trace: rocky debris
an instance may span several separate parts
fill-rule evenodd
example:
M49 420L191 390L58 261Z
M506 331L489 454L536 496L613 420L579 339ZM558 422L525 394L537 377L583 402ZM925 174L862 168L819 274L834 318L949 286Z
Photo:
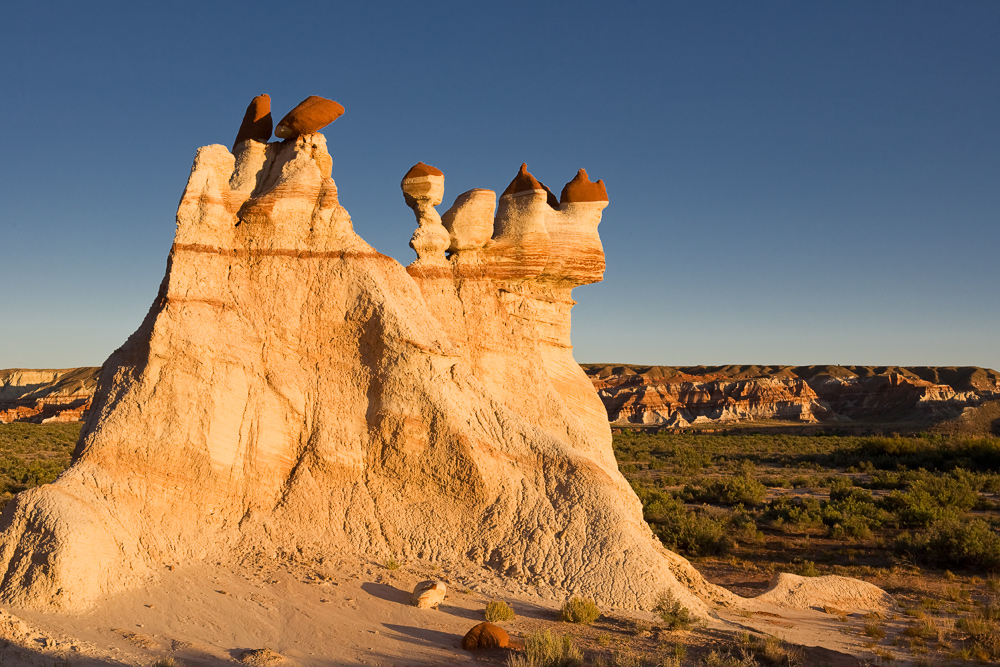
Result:
M411 599L411 603L418 608L436 608L445 599L447 588L445 582L430 580L418 583L414 588Z
M683 367L585 364L585 368L606 407L610 421L616 425L639 424L673 427L776 419L805 422L844 422L863 419L936 421L956 416L967 407L1000 397L1000 375L996 371L971 367L959 368L830 366L751 366Z
M301 135L306 135L314 133L333 122L345 112L344 107L335 101L317 96L309 96L284 116L277 126L274 131L275 136L282 139L291 139Z
M464 650L470 651L501 648L507 648L510 644L509 634L501 627L495 624L488 622L483 622L471 628L462 640L461 645Z
M90 406L97 382L97 368L86 367L73 369L10 369L0 370L0 423L23 422L43 423L80 421Z
M253 98L247 108L233 145L233 152L243 142L249 140L265 143L269 141L271 137L273 125L271 114L271 101L269 95L262 94Z
M581 168L573 179L564 186L559 199L560 204L580 202L607 202L608 198L606 188L603 181L591 182L585 170Z

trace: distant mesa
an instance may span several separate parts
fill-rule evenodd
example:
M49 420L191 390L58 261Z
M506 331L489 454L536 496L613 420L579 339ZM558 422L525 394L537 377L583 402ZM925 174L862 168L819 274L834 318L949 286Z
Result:
M287 139L314 133L333 122L343 114L345 110L343 106L332 100L317 96L309 96L284 116L277 126L274 133L278 138Z
M526 163L522 163L519 172L503 192L500 197L508 195L516 196L521 194L539 190L544 191L547 195L547 203L555 209L559 209L559 202L549 188L535 178L527 169Z
M244 141L251 140L266 143L271 139L273 123L271 113L271 101L268 94L262 94L253 98L248 106L242 122L233 145L233 150Z
M563 187L559 200L560 204L565 203L609 201L604 181L591 182L585 170L581 168L573 179Z

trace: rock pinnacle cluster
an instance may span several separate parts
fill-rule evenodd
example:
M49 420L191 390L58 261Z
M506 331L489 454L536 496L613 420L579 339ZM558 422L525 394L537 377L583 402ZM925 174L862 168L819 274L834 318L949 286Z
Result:
M643 520L641 504L616 466L606 412L587 376L573 358L570 336L571 290L603 278L604 256L597 229L608 201L603 185L579 173L565 188L560 201L524 168L499 198L489 189L466 191L441 215L445 177L438 169L418 163L400 183L419 224L410 242L418 257L408 268L375 250L355 233L331 175L332 161L319 128L343 113L320 98L309 98L278 124L279 143L263 140L270 113L265 95L252 101L233 150L217 144L199 148L177 211L177 227L160 290L138 330L105 362L71 467L56 482L18 494L0 518L0 597L7 603L43 609L84 609L106 595L135 588L184 563L304 553L335 554L378 561L391 558L484 565L502 576L592 597L606 605L647 609L666 590L700 614L709 598L725 598L685 561L661 547Z

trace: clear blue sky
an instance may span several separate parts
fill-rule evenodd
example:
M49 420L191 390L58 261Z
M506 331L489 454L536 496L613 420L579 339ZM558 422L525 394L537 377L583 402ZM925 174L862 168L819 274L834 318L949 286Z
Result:
M409 264L414 220L397 187L403 172L420 159L446 174L446 202L473 186L502 190L524 160L535 175L557 191L581 166L607 183L611 202L601 226L608 266L604 283L576 289L573 338L579 362L965 365L1000 366L1000 2L844 2L450 3L202 2L8 3L0 29L0 114L5 132L0 173L0 368L98 365L136 328L155 296L174 231L174 213L197 146L231 143L250 97L269 92L276 120L307 95L318 94L342 102L347 113L325 131L334 159L334 177L359 234L381 251Z

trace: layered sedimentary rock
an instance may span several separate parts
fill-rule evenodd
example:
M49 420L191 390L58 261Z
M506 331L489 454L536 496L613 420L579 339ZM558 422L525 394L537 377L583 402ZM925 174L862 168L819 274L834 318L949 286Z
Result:
M729 423L770 419L816 422L907 419L933 421L956 416L964 409L1000 397L1000 374L993 370L971 367L755 366L683 367L586 364L585 369L598 391L612 423L684 427L694 424Z
M10 369L0 370L0 423L8 423L21 421L42 423L79 421L90 406L97 382L97 368L85 367L73 369Z
M140 327L105 363L71 468L52 484L25 491L8 504L0 521L0 596L5 602L41 608L83 609L103 595L140 585L169 564L298 553L344 554L369 559L403 558L485 565L503 574L595 597L604 604L647 608L663 590L671 590L700 614L706 597L726 597L703 582L687 562L662 548L644 522L640 503L616 467L605 409L571 352L570 333L571 289L601 279L605 261L596 229L607 201L584 198L559 204L524 171L494 207L490 190L465 192L442 218L434 209L443 188L443 175L422 185L410 181L437 173L413 174L402 185L421 227L448 234L447 245L414 243L419 259L407 268L380 254L354 233L350 217L340 204L323 135L307 134L274 144L243 140L234 154L219 144L199 149L177 212L177 228L160 291Z

